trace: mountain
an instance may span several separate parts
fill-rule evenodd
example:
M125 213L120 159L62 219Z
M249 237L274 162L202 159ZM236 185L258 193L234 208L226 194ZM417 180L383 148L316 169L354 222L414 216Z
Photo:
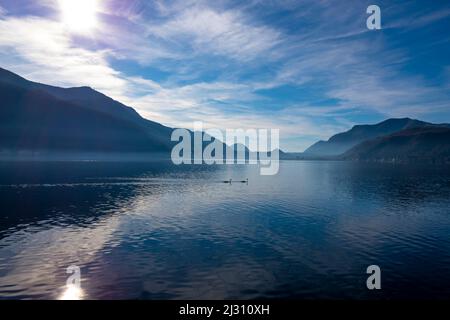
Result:
M91 88L86 86L82 87L64 88L57 87L29 81L7 70L0 68L0 85L9 85L27 90L42 91L60 100L73 103L88 109L108 114L116 117L133 121L140 121L145 120L132 108L124 105L101 93L96 91ZM154 125L161 126L160 124L153 122Z
M0 68L0 150L10 150L78 152L134 152L169 153L171 148L170 136L172 129L143 118L133 109L118 102L88 87L68 88L59 88L29 81L11 72Z
M21 154L29 152L43 154L58 153L69 159L76 159L77 154L89 153L113 155L121 158L127 155L145 155L169 157L174 143L170 138L173 129L143 118L132 108L110 98L88 87L61 88L29 81L9 71L0 68L0 155ZM335 135L327 141L320 141L309 148L303 153L285 153L280 150L280 159L342 159L376 161L396 161L400 162L413 161L447 162L449 158L450 124L434 124L407 118L401 119L390 119L374 125L358 125L346 132ZM224 157L232 148L223 144ZM249 150L244 148L244 153L248 158ZM204 142L203 147L210 143Z
M374 125L355 125L348 131L334 135L327 141L320 141L314 144L303 153L307 155L324 156L334 156L342 154L362 142L379 137L380 137L411 128L434 126L433 124L408 118L403 118L399 119L389 119Z
M330 156L326 155L320 156L312 154L301 152L282 152L284 153L280 153L280 159L283 160L338 160L337 156Z
M173 129L143 118L133 109L89 87L62 88L29 81L7 70L0 68L0 155L31 154L38 154L44 157L57 155L57 159L77 159L79 155L93 157L121 159L133 159L151 156L168 158L174 145L179 142L171 142L171 136ZM231 147L223 144L223 156L234 152L236 158L239 143ZM194 153L194 143L193 134L190 130L191 138L191 158ZM249 150L244 147L244 153L248 159ZM210 142L202 142L204 149Z
M421 127L408 129L386 136L364 142L354 147L342 155L341 158L347 160L369 161L390 162L413 163L421 162L424 163L450 163L450 128L443 126L430 126L428 127Z

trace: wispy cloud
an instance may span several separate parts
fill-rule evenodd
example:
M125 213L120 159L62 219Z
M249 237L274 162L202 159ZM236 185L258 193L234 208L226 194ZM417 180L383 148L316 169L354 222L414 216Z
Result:
M7 12L6 11L1 5L0 7L0 17L6 15Z
M203 55L207 53L229 57L239 60L248 60L256 57L262 54L270 54L270 49L277 45L280 41L281 34L271 27L253 25L247 22L245 17L236 11L230 11L218 12L208 8L200 8L194 7L175 15L173 18L162 24L149 25L147 30L152 35L188 46L193 50L194 54Z
M439 53L448 44L449 36L440 30L419 38L412 34L422 27L445 22L449 15L448 8L427 8L413 1L408 5L416 5L411 15L401 15L409 10L407 5L382 5L384 30L372 32L365 29L366 3L356 2L351 5L343 2L319 1L253 1L242 3L231 1L127 1L107 0L101 8L99 26L92 34L84 37L76 36L67 31L58 19L56 1L48 0L39 3L54 13L30 12L16 15L20 8L11 4L12 11L0 8L0 58L3 66L33 80L61 86L75 86L88 85L133 107L146 117L175 127L190 126L194 120L203 120L208 127L280 128L286 149L305 148L309 143L350 127L364 114L369 119L397 116L432 117L435 113L449 117L449 59ZM430 57L440 58L439 64L429 69L421 66L429 62Z

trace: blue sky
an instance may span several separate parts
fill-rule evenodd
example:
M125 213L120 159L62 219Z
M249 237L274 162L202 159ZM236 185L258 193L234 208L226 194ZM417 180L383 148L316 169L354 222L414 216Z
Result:
M65 87L88 85L136 109L143 116L170 126L192 128L193 121L204 121L205 127L232 128L280 128L282 150L302 151L312 143L360 123L374 123L390 117L410 117L437 122L450 122L450 1L329 1L325 0L207 1L143 1L97 0L95 25L83 31L68 25L62 13L61 0L0 0L0 66L32 80ZM371 3L381 7L382 30L366 29L367 8Z

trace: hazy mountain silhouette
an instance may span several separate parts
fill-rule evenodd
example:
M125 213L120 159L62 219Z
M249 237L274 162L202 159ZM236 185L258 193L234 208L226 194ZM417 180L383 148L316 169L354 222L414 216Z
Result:
M173 129L143 118L132 108L124 105L89 87L61 88L29 81L9 71L0 68L0 154L6 152L60 152L69 158L74 154L86 152L122 155L129 154L161 155L168 158L174 144L170 138ZM448 163L450 146L450 124L434 124L407 118L402 119L389 119L374 125L357 125L347 132L336 134L327 141L319 141L302 153L285 153L280 150L280 159L343 159L377 161L410 161L414 159ZM233 152L233 148L223 144L223 156ZM191 157L194 151L193 133L191 132ZM244 147L244 154L247 159L251 151ZM239 144L236 143L234 154L235 158ZM210 142L201 142L204 149Z
M303 153L307 155L324 156L334 156L342 154L349 150L360 143L368 140L384 136L407 129L421 127L436 126L433 124L408 118L403 118L399 119L389 119L374 125L356 125L348 131L334 135L327 141L320 141L314 144Z
M29 81L9 71L0 68L0 150L61 151L130 152L157 152L168 153L171 148L170 136L172 129L143 118L133 109L122 104L88 87L70 88L66 89L46 85Z
M450 163L450 128L443 126L427 126L425 127L419 127L403 130L390 135L366 141L354 147L342 155L341 159L364 161L399 162L403 162L414 163L418 162L435 163Z
M108 154L115 157L123 157L127 154L140 155L156 154L168 158L175 142L170 140L173 129L143 118L133 109L89 87L62 88L29 81L7 70L0 68L0 151L51 153L57 152L69 159L78 153L101 154ZM236 157L239 144L231 146L223 145L223 156L231 152ZM191 157L193 157L194 149L193 131L191 135ZM244 154L248 158L249 150L244 147ZM203 142L202 145L204 149L210 142Z

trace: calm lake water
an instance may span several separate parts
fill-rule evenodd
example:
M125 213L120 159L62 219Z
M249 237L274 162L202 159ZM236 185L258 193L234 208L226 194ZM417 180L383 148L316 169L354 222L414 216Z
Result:
M68 265L78 265L81 269L82 299L177 299L322 298L329 299L450 298L450 173L449 169L337 162L281 161L279 175L262 177L257 166L174 166L168 163L42 163L0 164L0 298L54 299L64 295ZM373 264L380 265L382 290L369 291L366 287L366 268ZM231 179L242 180L248 178L250 182L226 184L221 181Z

